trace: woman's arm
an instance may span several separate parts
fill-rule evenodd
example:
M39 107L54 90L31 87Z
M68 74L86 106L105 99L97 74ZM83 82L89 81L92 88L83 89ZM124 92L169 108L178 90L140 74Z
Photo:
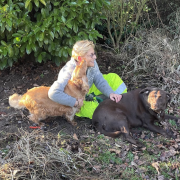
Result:
M96 70L93 81L95 85L102 93L108 97L110 97L110 94L113 93L114 93L114 92L105 79L104 79L102 74L99 69L97 62L95 62L95 68Z
M51 100L63 105L71 106L72 108L76 103L77 105L76 98L73 97L68 95L69 94L64 93L64 89L68 82L71 77L72 73L76 66L72 59L60 70L57 81L54 82L50 88L48 94L48 96Z

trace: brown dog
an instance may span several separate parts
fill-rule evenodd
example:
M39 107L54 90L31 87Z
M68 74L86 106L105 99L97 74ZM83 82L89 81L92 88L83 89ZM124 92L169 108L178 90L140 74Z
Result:
M72 107L59 104L55 102L48 98L48 93L49 87L41 86L40 87L36 87L29 90L23 95L13 94L13 95L9 97L9 105L15 108L21 109L26 107L30 112L31 113L29 117L30 120L40 125L42 125L41 121L46 119L48 117L52 117L65 115L66 119L74 125L77 124L73 121L74 119L74 114L80 110L80 107ZM77 99L81 98L85 99L85 94L89 91L88 80L86 76L87 65L86 61L82 60L80 64L76 66L75 70L73 72L71 80L68 81L68 83L65 88L64 92L73 97Z
M169 118L177 120L179 118L169 115L165 115L164 111L167 107L167 103L170 102L170 94L164 91L157 88L153 88L149 88L141 89L137 89L133 91L123 94L121 101L117 103L109 99L104 101L98 106L93 115L92 121L94 126L102 133L107 136L114 137L114 138L120 136L120 134L123 134L126 140L134 144L141 146L139 142L134 140L130 135L130 128L141 126L149 129L150 130L163 135L166 136L168 135L167 131L153 124L156 121L160 121L166 119L164 118Z

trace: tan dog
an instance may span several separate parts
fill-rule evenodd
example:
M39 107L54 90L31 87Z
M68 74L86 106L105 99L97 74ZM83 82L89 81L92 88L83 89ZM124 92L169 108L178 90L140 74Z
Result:
M29 119L34 122L40 125L42 125L42 124L41 120L45 120L48 117L62 116L64 115L69 122L74 125L77 125L74 121L74 116L80 109L80 107L72 107L59 104L55 102L48 98L48 91L50 87L40 86L41 87L36 87L29 90L23 95L13 94L13 95L9 97L9 105L15 108L22 109L26 107L30 112ZM64 90L65 93L77 99L81 98L85 99L85 95L89 92L88 80L86 76L87 65L86 61L82 60L80 64L76 66L75 70L73 72L71 80L69 80Z

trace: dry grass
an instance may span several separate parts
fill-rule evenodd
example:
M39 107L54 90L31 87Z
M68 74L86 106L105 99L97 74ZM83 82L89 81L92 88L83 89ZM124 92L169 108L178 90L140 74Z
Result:
M68 178L77 179L82 176L84 167L91 167L91 163L88 161L89 157L87 154L81 153L74 154L66 149L61 148L64 140L60 138L56 138L49 134L44 134L40 131L34 131L30 133L21 130L20 134L20 140L16 141L13 148L4 158L5 162L3 166L0 167L0 177L3 179L34 179L38 180L48 179L55 180L68 177Z
M130 78L131 83L141 81L143 77L148 79L146 85L154 85L159 87L171 93L173 97L172 102L175 104L180 105L180 95L179 97L180 91L179 87L180 81L180 39L178 38L173 39L168 37L167 32L163 29L159 29L150 32L142 31L138 31L136 37L132 37L130 41L123 47L121 52L120 57L126 57L124 70L122 74L122 77Z

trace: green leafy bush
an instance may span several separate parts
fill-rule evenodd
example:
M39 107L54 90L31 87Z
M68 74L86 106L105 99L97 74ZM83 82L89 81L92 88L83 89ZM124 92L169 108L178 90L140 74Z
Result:
M61 61L65 61L69 55L71 55L72 46L77 40L84 39L96 40L97 38L102 36L94 28L95 24L99 24L103 17L101 11L102 7L107 5L106 0L60 0L21 0L1 0L0 3L0 68L1 70L8 66L12 66L14 61L17 61L26 54L30 54L33 53L36 61L40 62L48 60L53 60L58 66Z

